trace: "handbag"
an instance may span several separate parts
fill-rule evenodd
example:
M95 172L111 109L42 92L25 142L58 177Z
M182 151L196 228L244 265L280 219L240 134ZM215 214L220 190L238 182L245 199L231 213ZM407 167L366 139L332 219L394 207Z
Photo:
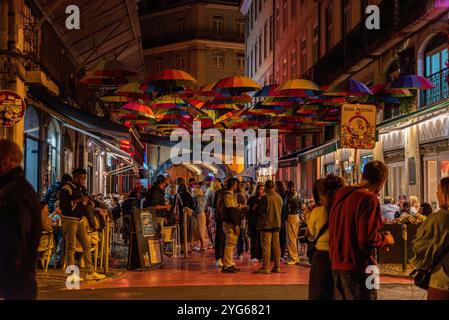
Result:
M313 256L316 250L316 244L319 239L327 230L329 225L327 221L324 226L320 229L317 235L314 240L309 242L308 245L307 252L307 256L310 264L312 261Z
M449 247L448 247L441 253L439 257L435 260L430 268L426 269L415 269L410 273L409 277L412 277L414 281L415 285L425 290L429 289L431 275L434 270L436 267L443 259L449 252Z

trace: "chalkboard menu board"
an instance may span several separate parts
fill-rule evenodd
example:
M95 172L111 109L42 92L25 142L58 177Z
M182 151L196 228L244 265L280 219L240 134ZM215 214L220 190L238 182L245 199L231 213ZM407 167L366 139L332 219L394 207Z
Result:
M153 206L142 210L134 206L133 211L133 216L135 223L135 230L141 270L145 270L162 265L162 246L157 227L157 220L156 211Z
M411 158L408 158L409 177L409 184L412 185L416 185L416 167L415 158L413 157L409 157Z

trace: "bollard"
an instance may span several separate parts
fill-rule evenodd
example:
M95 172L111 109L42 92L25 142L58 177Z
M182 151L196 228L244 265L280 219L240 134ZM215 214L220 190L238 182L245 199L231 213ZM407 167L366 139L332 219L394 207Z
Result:
M404 250L403 254L402 271L405 272L406 272L408 261L408 252L407 233L407 226L406 224L402 224L401 228L402 232L403 246L403 250Z
M188 230L187 225L187 216L184 212L183 215L183 228L184 234L183 232L184 238L184 258L187 259L188 257L188 246L187 248L188 243L188 239L187 234Z

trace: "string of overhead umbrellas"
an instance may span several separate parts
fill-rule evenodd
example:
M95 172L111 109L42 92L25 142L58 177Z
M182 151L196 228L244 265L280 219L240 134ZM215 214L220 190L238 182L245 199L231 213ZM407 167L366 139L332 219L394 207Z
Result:
M114 119L125 125L137 127L144 131L149 131L164 135L179 127L190 130L194 121L201 121L202 128L242 128L273 128L285 132L297 131L312 132L321 130L322 126L338 124L340 119L340 106L345 103L365 103L374 104L380 108L386 105L401 104L401 99L413 97L413 90L425 90L434 88L433 84L425 78L415 75L404 75L389 84L378 84L371 88L357 80L350 78L331 86L321 87L308 79L292 79L282 84L272 84L262 87L251 79L241 76L233 76L212 82L196 90L197 80L185 71L173 69L168 69L153 74L141 81L128 81L137 74L124 63L116 60L106 60L101 62L80 81L95 88L106 89L107 94L99 98L105 102L112 103L120 106L114 115Z

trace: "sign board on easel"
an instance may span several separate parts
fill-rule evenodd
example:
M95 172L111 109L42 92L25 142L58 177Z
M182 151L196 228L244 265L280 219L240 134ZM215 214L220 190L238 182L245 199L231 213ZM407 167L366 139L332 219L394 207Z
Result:
M159 236L156 213L155 207L151 207L144 209L139 209L135 207L133 209L133 216L135 223L135 229L141 269L146 270L161 266L163 262L162 256L161 241Z

